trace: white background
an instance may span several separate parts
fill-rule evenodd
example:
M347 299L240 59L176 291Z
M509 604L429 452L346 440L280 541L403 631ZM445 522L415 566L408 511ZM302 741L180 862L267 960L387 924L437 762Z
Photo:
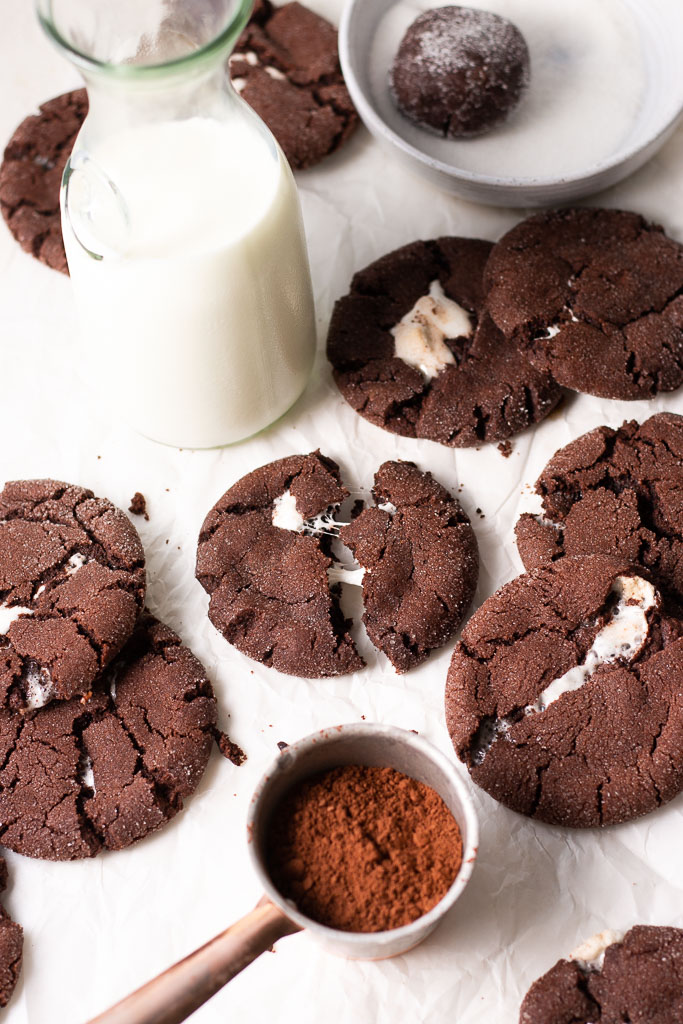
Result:
M197 452L170 450L136 436L93 402L78 360L70 282L24 254L0 223L0 344L2 348L0 478L51 476L88 486L126 509L136 489L147 495L151 521L135 520L147 551L150 607L180 633L206 666L219 698L221 724L249 755L238 770L215 752L197 793L171 825L129 850L75 863L50 865L8 853L11 883L4 903L25 929L24 971L5 1018L8 1024L82 1022L244 914L260 896L247 859L244 823L250 793L277 750L277 740L291 741L320 727L365 718L413 728L450 753L441 705L451 645L403 678L374 654L366 671L333 681L304 681L261 668L227 646L206 619L207 598L193 575L197 529L209 507L239 476L269 460L318 447L341 463L349 488L368 487L379 463L387 458L413 459L452 489L464 485L461 498L478 534L482 562L477 604L521 569L511 534L520 508L530 507L529 488L553 450L589 428L667 409L683 412L681 394L630 404L573 396L547 422L515 439L513 455L505 460L493 445L463 452L392 436L366 423L343 404L321 354L309 390L287 417L257 439L219 451ZM195 1015L196 1022L403 1022L516 1022L519 1003L530 982L581 940L604 927L625 928L636 922L683 925L680 849L683 838L683 797L641 821L604 831L573 832L537 825L474 792L483 830L479 862L469 887L447 920L422 946L402 958L379 963L346 962L324 954L303 934L282 940L274 954L266 954ZM384 252L414 239L453 233L494 239L524 215L455 201L400 169L361 128L349 145L319 168L298 176L310 249L322 346L333 300L345 292L352 272ZM4 0L0 48L0 139L8 139L16 124L40 102L78 84L75 74L40 35L28 0ZM642 211L683 241L683 130L630 181L592 201ZM318 0L310 5L338 20L341 0Z

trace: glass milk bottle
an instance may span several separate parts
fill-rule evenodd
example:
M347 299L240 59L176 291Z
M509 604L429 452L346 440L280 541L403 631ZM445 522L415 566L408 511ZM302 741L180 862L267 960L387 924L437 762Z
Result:
M240 440L271 424L293 404L307 383L315 350L314 312L309 269L297 192L289 166L269 130L231 87L226 61L249 16L253 0L38 0L38 13L46 32L85 77L91 107L65 171L62 190L62 228L90 375L111 408L147 437L181 447L211 447Z

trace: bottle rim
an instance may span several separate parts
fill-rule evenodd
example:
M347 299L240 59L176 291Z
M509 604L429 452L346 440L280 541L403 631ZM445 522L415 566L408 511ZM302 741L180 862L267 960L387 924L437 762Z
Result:
M197 49L165 62L148 64L114 63L101 60L86 52L64 36L57 26L53 17L53 0L35 0L38 20L50 40L77 66L84 72L105 74L113 78L130 81L154 80L171 74L199 68L213 63L222 53L230 51L246 25L253 8L254 0L238 0L233 16L224 28L212 39Z

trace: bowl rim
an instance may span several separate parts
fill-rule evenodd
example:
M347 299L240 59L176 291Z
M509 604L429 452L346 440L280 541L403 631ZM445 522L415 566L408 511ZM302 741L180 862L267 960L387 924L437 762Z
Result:
M468 883L474 870L479 844L479 826L472 796L467 785L450 759L430 742L410 731L393 726L367 722L355 722L325 728L308 735L289 745L273 761L260 779L251 798L247 819L247 843L252 865L268 897L287 917L319 939L329 943L342 941L362 952L363 948L389 942L395 945L405 942L406 951L410 947L412 938L415 944L432 929L452 907ZM363 735L379 736L410 747L437 766L447 777L456 791L461 803L467 838L463 845L461 866L450 887L438 903L425 914L406 925L389 930L369 932L350 932L323 925L300 912L294 904L284 898L271 881L254 842L254 824L262 798L275 776L279 777L283 769L280 759L284 753L297 759L313 748L346 736L351 738Z
M430 169L466 184L523 193L531 189L538 190L548 189L562 185L575 185L601 178L611 171L624 166L665 138L672 130L683 114L683 93L678 107L655 132L629 149L620 151L582 171L560 177L506 177L482 174L464 169L432 156L406 140L389 126L369 100L356 75L350 39L350 31L355 12L368 0L347 0L343 9L339 29L339 53L342 70L348 90L361 118L371 132L382 137L410 157ZM632 4L627 0L628 6L632 9Z

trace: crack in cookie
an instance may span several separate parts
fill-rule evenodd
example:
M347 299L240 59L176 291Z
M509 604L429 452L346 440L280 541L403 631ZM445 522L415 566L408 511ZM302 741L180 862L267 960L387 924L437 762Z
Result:
M37 707L52 699L67 700L75 695L88 696L97 676L116 656L130 636L143 605L145 592L144 553L137 532L123 512L83 488L49 480L8 482L0 496L0 628L3 641L0 668L0 704L14 708Z
M593 938L573 952L568 959L562 959L532 985L524 999L520 1011L519 1024L596 1024L620 1021L646 1021L650 1024L671 1024L678 1019L683 996L683 929L636 925L623 936L608 930Z
M206 767L216 724L216 701L202 666L171 630L147 614L142 616L131 639L106 674L102 686L85 705L78 698L55 702L40 710L23 715L0 710L0 843L24 855L52 860L69 860L92 856L102 849L122 849L163 825L181 809L184 798L193 793Z
M470 618L452 658L446 688L446 718L453 745L477 784L510 808L550 823L578 827L612 824L642 815L674 797L683 787L683 758L677 736L683 724L683 624L677 612L660 599L650 581L626 561L594 555L564 559L549 567L530 571L500 589Z
M515 527L517 545L526 569L551 564L566 555L598 553L625 558L648 569L660 587L683 603L683 417L672 413L660 413L640 424L635 421L626 422L618 429L599 427L583 435L555 453L536 482L536 492L542 496L543 512L541 517L523 514Z
M391 432L456 447L476 446L483 441L502 441L544 418L559 401L562 393L549 374L539 371L507 341L487 314L483 273L493 245L482 240L445 237L426 242L418 241L391 252L355 274L348 294L335 303L327 340L327 352L335 380L345 400L365 419Z
M485 271L490 315L511 344L517 345L540 371L549 373L558 383L582 392L612 399L643 399L678 388L683 382L683 246L666 235L662 228L631 212L593 208L570 208L538 214L513 227L494 247Z
M376 473L373 495L376 503L344 524L335 518L337 509L350 494L341 482L338 465L317 452L304 456L293 456L260 468L234 484L207 516L198 540L197 577L210 595L209 617L225 638L249 656L287 673L312 678L342 674L363 667L339 604L339 585L362 585L365 610L363 619L370 639L401 673L422 661L455 632L473 595L478 575L477 545L471 526L460 506L443 487L411 463L387 462ZM337 559L331 543L338 539L352 550L358 565L350 565Z

